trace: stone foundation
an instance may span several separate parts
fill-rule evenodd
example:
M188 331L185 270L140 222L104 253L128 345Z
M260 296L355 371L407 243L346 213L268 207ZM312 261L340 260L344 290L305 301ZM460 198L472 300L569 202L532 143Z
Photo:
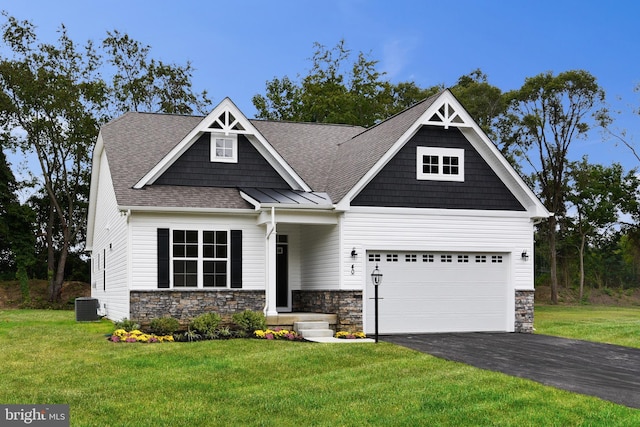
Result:
M516 333L533 333L534 307L534 290L517 290L515 293L515 319L514 328Z
M186 291L174 290L130 291L130 318L143 325L148 325L154 318L170 316L179 320L182 326L186 326L190 320L202 313L215 312L221 315L224 322L230 322L233 313L249 310L262 312L265 305L265 291L237 290L218 290L214 291L202 290L192 290Z
M363 308L362 291L354 290L325 290L321 291L307 290L295 290L292 292L293 312L329 313L337 315L337 322L336 327L337 331L350 331L355 332L363 330L363 325L362 312Z

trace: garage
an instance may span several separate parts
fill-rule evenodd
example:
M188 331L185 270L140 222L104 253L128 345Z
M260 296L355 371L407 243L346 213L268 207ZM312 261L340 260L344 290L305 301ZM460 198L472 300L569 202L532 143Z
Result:
M509 309L509 303L513 303L508 287L509 269L509 253L465 253L381 251L369 251L367 255L367 271L371 272L377 267L384 277L378 288L379 298L379 334L398 333L467 332L475 331L506 331L509 318L514 318ZM365 332L372 334L375 330L374 289L371 278L367 278L366 295Z

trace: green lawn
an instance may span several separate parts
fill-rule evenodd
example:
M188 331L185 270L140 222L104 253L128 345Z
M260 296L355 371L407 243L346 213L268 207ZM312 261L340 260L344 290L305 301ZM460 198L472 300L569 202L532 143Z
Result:
M535 306L534 326L537 333L608 343L640 348L640 307L579 306Z
M389 344L323 344L254 340L209 341L193 343L129 344L108 342L103 335L112 331L111 322L77 323L70 311L20 311L0 311L0 352L1 358L0 403L69 403L72 426L358 426L370 425L415 426L437 425L554 426L640 425L640 411L593 398L558 390L532 382L449 362ZM544 308L535 322L539 332L547 332L545 324L564 311Z

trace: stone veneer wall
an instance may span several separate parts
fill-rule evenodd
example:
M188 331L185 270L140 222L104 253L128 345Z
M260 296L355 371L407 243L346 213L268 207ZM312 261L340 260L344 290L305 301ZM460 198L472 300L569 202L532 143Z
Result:
M362 291L354 290L325 290L321 291L309 290L294 290L292 293L292 312L299 312L325 313L336 314L338 319L336 327L338 331L342 330L355 332L362 331L363 327L362 311L363 311Z
M534 307L534 290L517 290L515 293L515 332L520 333L533 333Z
M265 291L239 290L217 290L213 291L205 290L155 290L151 291L130 291L130 318L143 325L148 325L155 318L169 316L178 319L183 326L198 315L207 312L215 312L221 315L224 322L229 322L233 314L247 309L262 312L265 305Z

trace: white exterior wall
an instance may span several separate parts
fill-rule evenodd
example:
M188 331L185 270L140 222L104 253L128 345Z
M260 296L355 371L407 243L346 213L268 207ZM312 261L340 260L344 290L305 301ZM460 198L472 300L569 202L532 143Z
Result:
M95 215L93 243L93 248L91 256L91 295L99 300L100 308L100 313L113 320L120 320L129 316L128 267L127 222L126 216L121 214L117 207L116 199L105 151L102 151ZM106 277L106 285L103 278Z
M340 260L340 224L336 225L305 225L301 227L301 238L302 282L304 290L336 290L340 289L340 268L339 264Z
M264 273L266 269L265 248L265 227L256 225L256 214L216 214L212 213L200 214L187 214L173 213L169 214L153 213L132 213L129 223L130 227L131 255L131 290L157 290L157 228L163 228L187 230L243 230L243 282L242 289L255 290L265 290L265 278Z
M534 290L533 267L533 223L526 213L509 212L466 211L392 208L371 208L355 207L346 213L343 219L342 266L343 289L364 289L365 282L370 279L370 272L366 271L366 252L378 250L460 252L489 252L509 254L512 290ZM530 259L526 261L521 259L521 252L526 249ZM351 257L351 252L354 247L358 254L355 260ZM351 265L355 266L353 275L351 271Z

